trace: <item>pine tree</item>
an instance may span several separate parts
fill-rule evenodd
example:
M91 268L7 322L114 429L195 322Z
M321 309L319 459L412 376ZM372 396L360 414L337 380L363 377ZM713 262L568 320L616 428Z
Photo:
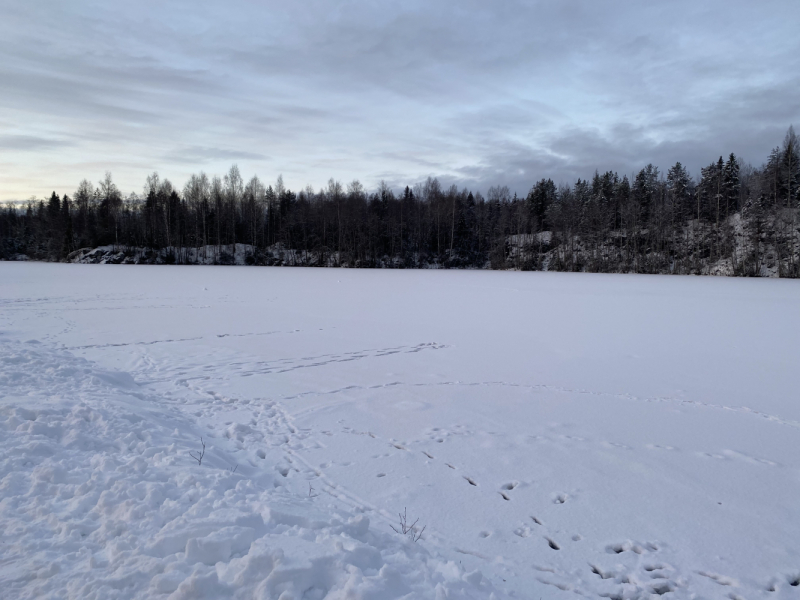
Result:
M680 221L684 219L687 213L687 206L690 181L689 175L685 167L678 161L674 166L669 169L667 176L667 182L668 190L672 197L675 206L674 213L676 218Z
M537 231L545 231L550 228L550 224L547 219L548 209L557 200L557 191L556 186L551 179L541 179L530 190L526 199L533 224Z
M740 176L740 165L735 155L731 153L727 162L725 163L723 173L723 191L725 198L725 218L729 217L732 207L734 211L738 210L739 196L741 187Z
M61 257L66 258L74 249L74 236L69 196L65 195L62 201L60 218L61 222L64 227L64 235L61 252Z
M780 184L781 194L785 200L785 207L793 208L800 192L800 143L794 131L793 127L790 127L785 137L781 154L780 169Z
M790 276L798 276L798 270L797 253L795 249L797 245L797 213L794 209L796 205L796 200L800 193L800 151L799 142L791 125L783 142L781 169L781 190L785 197L786 207L792 209L790 218L786 218L785 225L789 226L791 234L791 244L789 250Z

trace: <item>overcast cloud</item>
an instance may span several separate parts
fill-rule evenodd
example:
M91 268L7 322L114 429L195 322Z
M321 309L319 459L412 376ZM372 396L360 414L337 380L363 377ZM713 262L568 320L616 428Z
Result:
M109 169L124 192L141 190L146 175L154 170L181 186L191 172L222 173L235 161L243 172L272 182L281 172L289 187L320 186L331 177L347 182L357 178L371 189L382 179L397 187L433 176L483 191L490 185L504 184L521 194L544 175L565 183L607 168L628 174L651 162L664 169L680 159L694 172L722 154L734 153L759 165L792 124L800 125L800 9L796 0L726 1L508 1L304 2L101 2L0 0L0 199L21 199L55 190L72 194L82 177L97 181Z

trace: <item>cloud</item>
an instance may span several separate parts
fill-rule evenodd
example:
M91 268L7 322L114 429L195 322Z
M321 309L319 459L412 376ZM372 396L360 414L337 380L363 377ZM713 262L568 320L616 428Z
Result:
M107 3L96 0L20 2L0 0L4 16L0 24L0 149L21 151L11 157L15 171L31 179L25 186L0 174L2 193L27 197L33 188L47 192L54 172L63 180L80 181L85 165L116 164L115 177L122 188L139 190L147 173L156 170L176 181L201 168L222 173L232 161L268 180L283 172L288 186L323 185L330 176L346 181L356 178L373 187L381 178L404 186L431 175L481 189L503 183L522 194L542 175L566 182L609 168L627 174L651 162L665 169L679 159L697 174L701 166L731 151L759 164L792 122L800 125L800 55L797 51L795 0L721 0L644 3L633 0L507 0L491 3L475 0L411 0L401 3L313 0L303 3L247 0ZM79 144L80 156L53 156L54 144Z
M169 162L193 164L198 165L213 161L227 161L246 160L261 161L268 160L267 156L263 154L243 151L209 147L186 147L177 149L164 155L164 159Z
M0 135L0 150L21 151L39 151L74 146L74 142L62 140L46 138L30 135Z

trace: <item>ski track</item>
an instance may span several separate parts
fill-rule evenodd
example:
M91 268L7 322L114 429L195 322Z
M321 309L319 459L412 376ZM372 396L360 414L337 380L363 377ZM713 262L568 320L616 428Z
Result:
M138 373L143 382L151 383L167 381L175 381L181 385L186 385L191 381L201 380L228 379L232 373L242 377L279 373L286 373L300 369L309 369L337 363L346 363L365 359L386 357L398 354L413 354L429 350L440 350L449 347L445 345L429 342L410 346L400 346L376 349L368 349L337 354L327 354L297 358L285 358L268 361L249 362L240 360L226 363L224 374L215 375L217 368L210 365L202 365L186 366L165 370L159 367L155 369L157 374L142 372ZM152 345L160 342L140 342L129 344L110 344L95 346L83 346L75 349L90 349L136 345ZM191 338L187 340L163 340L162 342L175 342L196 340L201 338ZM192 372L200 370L203 374L189 376ZM215 337L228 337L223 334ZM355 389L354 385L346 389Z
M766 419L770 421L791 427L800 429L800 422L788 420L743 406L735 407L682 398L677 398L664 396L660 397L638 397L634 395L576 389L544 384L538 385L533 385L505 382L459 382L442 382L433 384L415 383L407 384L412 386L449 385L464 386L513 387L531 390L583 395L612 398L631 401L655 403L664 402L674 403L682 405L716 409L748 414Z
M370 386L350 385L331 390L303 392L282 396L285 401L303 397L333 395L356 390L376 390L399 386L412 387L462 386L467 387L505 387L529 390L612 398L637 402L660 403L670 403L746 414L800 430L800 422L787 419L745 406L730 406L690 399L665 396L653 397L641 397L633 395L566 387L547 384L529 384L501 381L482 381L478 382L446 381L430 383L393 381ZM294 370L320 367L335 363L349 362L368 358L383 357L401 353L416 353L421 351L447 349L449 345L429 342L415 345L353 351L341 354L326 354L299 358L287 358L253 362L241 361L227 364L226 369L233 368L232 372L244 377L289 372ZM67 348L74 350L174 343L207 339L203 337L124 343L78 346ZM184 370L168 377L176 377L181 384L196 379L208 380L215 379L213 375L206 374L193 377L182 377L188 372ZM290 332L268 332L248 334L216 334L215 338L260 336L280 333L295 333L301 330L294 330ZM216 371L215 367L204 365L193 367L203 369L206 373ZM141 373L142 378L147 379L147 374ZM224 377L228 377L230 372L226 370ZM150 378L149 382L158 381Z
M744 406L735 407L682 398L666 397L638 397L634 395L569 388L545 384L536 385L497 381L473 382L450 381L430 383L393 381L388 383L369 386L352 385L325 391L308 391L281 397L288 400L310 396L334 395L355 390L378 390L390 387L402 386L411 387L459 386L470 387L507 387L524 389L534 391L542 391L612 398L637 402L660 403L674 403L682 405L723 410L750 415L793 428L800 429L800 422L789 420Z

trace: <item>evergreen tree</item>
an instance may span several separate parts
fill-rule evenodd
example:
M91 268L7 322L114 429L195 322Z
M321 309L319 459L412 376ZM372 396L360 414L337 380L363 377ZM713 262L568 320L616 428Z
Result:
M553 205L557 198L557 191L555 183L550 179L542 179L531 188L527 197L527 201L534 226L537 231L544 231L550 229L550 224L547 219L548 209Z
M71 200L54 192L47 199L31 199L25 207L0 209L0 257L14 257L18 252L42 260L60 260L76 248L115 244L116 250L149 249L137 259L185 262L195 256L216 263L232 261L235 242L247 244L246 262L258 264L295 264L422 267L431 264L462 267L537 268L572 270L698 273L731 263L736 274L800 275L798 212L800 201L800 145L791 127L780 147L774 148L763 167L756 169L731 154L704 167L696 185L681 162L670 167L663 179L657 167L649 163L630 180L611 171L595 171L592 177L557 187L552 179L540 178L522 200L502 184L488 189L488 201L479 192L443 186L433 176L413 187L404 185L397 196L384 181L371 193L356 179L345 188L333 179L318 194L309 186L298 194L287 188L280 176L274 184L266 187L254 176L245 184L234 165L223 178L193 174L180 192L156 173L147 177L142 196L132 193L125 200L108 172L96 188L83 179Z
M725 198L725 212L724 214L726 218L730 215L731 211L737 211L739 208L739 197L741 185L740 178L740 165L735 155L732 152L724 166L722 182L723 191Z
M70 205L70 198L65 194L61 204L60 221L64 229L64 234L61 252L61 258L66 258L74 249L74 235Z
M677 220L680 221L687 217L691 218L690 193L690 178L687 170L679 161L675 165L668 170L667 179L667 187L674 203L674 214Z
M800 144L792 126L790 127L785 137L781 154L780 169L780 193L785 202L785 206L790 208L796 206L796 201L800 192Z

